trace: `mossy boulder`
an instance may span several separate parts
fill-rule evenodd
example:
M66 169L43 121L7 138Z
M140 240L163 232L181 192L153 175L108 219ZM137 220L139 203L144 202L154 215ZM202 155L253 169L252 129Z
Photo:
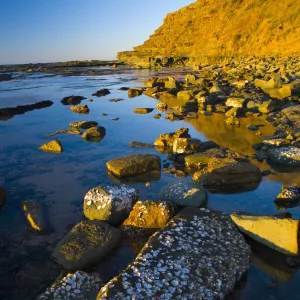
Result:
M53 140L47 143L46 143L39 147L40 150L47 152L58 153L62 153L63 151L62 145L61 144L59 140Z
M5 204L7 199L6 197L6 193L4 188L0 187L0 210Z
M95 221L85 220L75 225L72 229L57 245L53 253L53 257L62 265L64 269L73 271L83 269L90 265L98 262L109 255L114 248L119 245L121 238L121 233L119 229L112 227L108 224L102 221Z
M45 231L45 220L44 220L42 212L37 202L32 200L27 200L22 202L22 209L25 215L27 221L29 225L32 229L36 231L41 232Z
M136 97L142 95L143 91L143 89L141 88L131 88L129 89L128 90L128 97L131 98Z
M164 147L173 147L173 145L174 141L178 138L188 138L192 137L189 134L189 129L187 128L181 128L174 132L164 134L160 134L160 136L154 143L155 146Z
M173 206L170 202L152 201L138 201L134 206L127 219L123 223L120 229L125 232L125 234L131 237L143 236L152 234L159 229L164 227L173 216L174 212Z
M141 114L147 114L152 112L153 110L153 108L134 108L134 113Z
M61 102L64 106L65 105L76 105L80 104L83 99L85 99L85 97L81 96L75 96L74 95L65 97L61 100Z
M170 202L176 206L184 207L188 206L197 207L201 207L206 204L207 196L205 189L201 185L183 180L184 179L176 179L161 189L157 198L161 201L166 201Z
M192 138L178 138L174 141L173 146L173 153L180 154L192 154L201 151L202 142L198 139Z
M114 225L122 223L128 216L138 198L138 191L130 186L124 185L107 185L103 186L99 186L92 189L85 195L84 200L84 214L88 219L93 220L100 220L105 221L110 224Z
M161 171L161 161L159 157L155 155L149 154L134 154L112 160L108 161L106 164L108 170L113 174L118 177L123 177L136 175L145 173L153 171Z
M99 124L95 121L88 121L82 120L84 121L79 121L71 123L68 125L72 128L83 129L89 129L89 128L97 126Z
M98 142L102 140L105 136L106 134L106 130L104 127L100 126L95 126L88 129L82 134L82 138L88 141L94 142Z
M105 96L111 93L110 92L109 90L104 88L105 89L101 89L91 95L94 96L100 97Z
M87 114L89 113L89 109L87 105L83 105L81 106L70 106L69 109L74 112L81 114Z

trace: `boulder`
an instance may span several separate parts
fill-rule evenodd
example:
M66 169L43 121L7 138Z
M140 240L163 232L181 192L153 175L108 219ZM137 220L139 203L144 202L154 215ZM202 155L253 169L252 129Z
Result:
M0 210L5 204L7 199L6 197L6 193L4 189L5 188L0 187Z
M40 208L37 202L32 200L27 200L22 202L22 209L30 227L34 230L41 232L45 231L45 222Z
M40 150L47 152L58 153L62 153L63 151L62 145L61 144L59 140L53 140L47 143L46 143L39 147Z
M179 89L181 86L179 82L175 79L174 78L169 76L165 82L165 88L170 89Z
M126 185L107 185L103 186L99 186L92 189L85 195L84 200L84 214L88 219L93 220L100 220L105 221L110 224L114 225L122 223L128 216L138 198L138 191L131 187Z
M68 96L61 99L63 100L59 101L64 105L76 105L80 104L83 99L87 99L85 97L81 96L77 96L71 95L73 96Z
M88 274L88 273L81 271L77 271L74 273L69 273L63 278L59 278L43 293L38 296L36 300L50 300L54 299L69 300L70 298L91 299L95 299L101 287L103 287L104 283L99 276L99 274L95 273Z
M271 112L275 111L275 108L274 101L270 100L266 100L268 101L264 101L262 104L261 103L258 107L259 112L266 114L270 113Z
M286 166L299 167L300 165L300 149L292 146L287 146L289 147L283 147L271 149L268 149L268 155L270 160L275 163L278 164Z
M150 88L159 87L164 87L167 80L166 78L161 78L153 77L149 79L145 82L145 85Z
M134 113L141 114L147 114L152 112L153 110L153 108L134 108Z
M98 125L98 123L94 121L86 121L82 120L84 121L79 121L71 123L68 125L72 128L83 129L88 129L92 127L94 127Z
M244 98L233 97L229 97L228 99L227 97L226 103L225 103L227 107L243 108L242 107L244 106L246 99Z
M290 122L294 123L294 124L298 122L299 126L300 124L299 122L300 118L300 105L295 105L297 106L292 106L285 108L281 111L282 114L287 117Z
M123 177L141 174L153 171L161 171L161 161L159 157L155 155L149 154L134 154L130 155L116 159L108 161L106 164L108 170L113 174L118 177Z
M141 251L133 263L125 270L106 284L99 292L97 299L147 299L222 299L234 289L236 283L249 268L250 250L243 237L237 230L227 215L217 212L192 208L186 208L170 221L166 227L152 236Z
M206 204L207 196L204 188L200 185L190 182L188 182L182 179L176 179L161 189L157 198L162 201L167 201L172 203L176 206L180 206L183 207L187 206L198 207L202 207Z
M8 81L12 79L12 75L10 74L0 74L0 81Z
M241 213L231 213L231 218L241 231L255 240L267 246L284 254L291 255L299 255L298 238L298 231L299 221L294 219L275 216L270 216L252 215Z
M279 193L274 201L277 207L283 209L289 208L296 207L300 204L300 187L296 185L291 185L287 186L283 186L281 192Z
M147 149L154 148L154 145L152 144L144 143L135 141L131 141L129 145L131 149L132 148Z
M202 143L201 142L199 139L191 138L176 138L173 144L173 153L180 154L192 154L200 151Z
M177 98L179 98L185 101L188 101L194 98L194 95L192 90L182 90L184 91L179 91L177 94Z
M106 130L104 127L100 126L95 126L88 129L82 134L82 138L88 141L94 142L98 142L102 140L105 136L106 134Z
M108 224L102 221L95 221L85 220L75 225L72 229L57 245L53 253L53 257L67 270L77 270L82 269L90 265L98 262L109 255L114 248L120 243L121 237L121 233L119 229L112 227Z
M160 136L154 143L155 146L168 147L173 147L173 145L174 141L178 138L188 138L192 137L189 134L189 129L187 128L181 128L174 132L164 134L160 134Z
M193 179L195 182L200 184L212 191L218 192L219 191L226 190L230 191L249 190L255 189L259 184L262 178L262 176L259 168L253 164L249 162L243 161L238 161L232 162L224 160L224 161L217 162L211 161L206 168L198 172L193 175Z
M70 106L69 109L74 112L81 114L87 114L89 113L89 109L87 105L82 105L84 106Z
M264 91L272 98L279 99L281 100L289 97L292 96L292 90L290 86L289 85L285 85L280 88L276 88L267 90Z
M100 97L105 96L111 93L110 92L109 90L104 88L105 89L101 89L91 95L94 96Z
M168 109L168 105L164 102L158 102L158 105L157 103L156 108L157 110L162 112L167 110Z
M161 118L161 114L156 114L152 116L154 117L152 118L156 119L160 119Z
M134 206L129 216L123 223L120 229L125 232L126 236L134 237L143 236L152 234L159 229L165 227L169 220L173 217L174 211L173 205L169 202L153 201L138 201Z
M209 92L211 93L222 94L223 94L223 92L219 85L215 84L210 88Z
M142 88L132 88L128 89L128 97L131 98L136 97L142 95L143 91Z
M273 78L269 79L271 80L265 81L267 80L255 79L254 84L257 87L262 89L263 90L278 88L282 87L281 86L281 83L277 81Z

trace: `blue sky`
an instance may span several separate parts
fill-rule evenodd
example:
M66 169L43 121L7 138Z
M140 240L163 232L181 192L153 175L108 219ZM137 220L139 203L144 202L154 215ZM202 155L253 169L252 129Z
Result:
M68 61L68 60L101 59L107 60L115 59L117 51L130 50L134 46L141 44L161 25L166 14L196 1L193 0L74 0L0 0L0 64L17 63Z

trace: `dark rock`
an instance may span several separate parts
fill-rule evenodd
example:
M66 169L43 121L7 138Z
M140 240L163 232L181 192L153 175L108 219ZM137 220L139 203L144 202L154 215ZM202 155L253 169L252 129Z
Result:
M109 90L104 88L105 89L101 89L91 95L94 96L100 97L105 96L111 93L110 92Z
M74 96L70 96L64 97L61 101L61 103L64 105L76 105L80 104L83 99L87 99L85 97L81 96L76 96L72 95Z

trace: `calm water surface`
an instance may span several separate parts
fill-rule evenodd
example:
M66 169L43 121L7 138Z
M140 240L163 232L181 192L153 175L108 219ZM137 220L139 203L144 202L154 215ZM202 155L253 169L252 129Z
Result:
M259 136L247 129L248 124L266 124L260 131L265 135L272 135L274 129L262 119L253 119L243 120L240 128L231 129L224 125L224 116L216 114L210 117L200 116L198 120L179 121L171 122L162 118L158 120L152 118L156 110L147 115L139 115L132 113L135 107L155 107L157 100L144 96L129 99L126 92L117 90L123 86L130 87L141 86L144 79L152 75L147 71L134 71L130 74L89 77L64 77L60 76L44 77L44 74L25 74L23 78L7 82L0 82L0 108L28 104L49 99L55 103L50 107L18 115L6 121L0 121L0 186L4 187L8 194L8 202L0 212L0 299L33 299L50 284L60 274L61 269L51 258L51 253L56 244L76 223L84 218L82 210L83 197L88 190L100 184L115 182L107 175L105 163L110 159L134 153L151 153L159 155L162 160L166 160L166 155L158 153L155 149L130 149L129 141L136 141L151 143L162 133L170 132L182 127L188 127L192 137L204 140L212 140L224 147L250 155L254 153L251 145L261 141ZM300 291L299 287L300 275L299 269L292 269L287 267L281 255L258 244L250 241L253 249L251 266L246 277L238 286L231 299L300 299ZM280 190L283 183L300 182L299 172L281 173L265 177L255 191L236 194L209 194L208 207L229 213L233 211L242 211L254 213L279 213L273 201ZM62 155L40 152L37 147L52 139L44 135L60 129L68 128L68 123L80 120L94 120L106 128L106 137L100 143L90 143L75 135L60 135L53 138L61 140L64 150ZM127 243L110 258L94 268L107 280L123 269L133 260L143 243ZM20 208L21 200L34 199L39 202L47 219L49 231L46 235L35 234L28 227ZM159 189L173 179L174 175L162 173L161 177L153 180L150 188L146 188L144 182L130 183L140 191L141 200L155 200ZM81 103L89 106L91 112L87 115L76 114L60 103L61 98L71 95L80 95L88 98ZM112 94L98 98L90 95L101 88L108 88ZM300 219L300 208L288 209L296 219ZM270 169L267 163L256 163L262 170ZM112 98L121 98L125 100L115 103L108 102ZM112 117L120 117L119 121L113 121ZM99 115L106 112L105 118ZM93 99L93 103L86 100Z

